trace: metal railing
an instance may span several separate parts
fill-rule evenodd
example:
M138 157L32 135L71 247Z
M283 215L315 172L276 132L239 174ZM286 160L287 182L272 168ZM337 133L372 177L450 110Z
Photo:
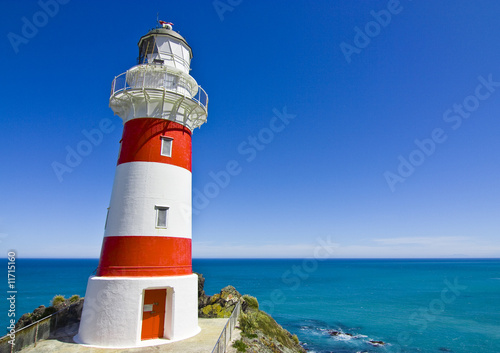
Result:
M238 301L237 305L236 305L223 330L212 352L213 353L225 353L228 347L228 345L231 341L232 335L241 311L241 303L242 302Z
M140 91L146 90L167 91L173 92L192 99L207 110L208 100L208 96L205 91L200 87L192 77L178 70L172 70L165 66L151 65L146 64L144 65L139 65L115 77L112 83L111 93L111 97L119 93L133 90Z
M0 353L9 353L18 352L26 347L34 344L35 348L38 341L46 339L59 328L64 326L68 323L67 320L60 320L59 316L70 309L66 307L52 314L14 332L14 345L11 344L12 339L9 334L0 338Z

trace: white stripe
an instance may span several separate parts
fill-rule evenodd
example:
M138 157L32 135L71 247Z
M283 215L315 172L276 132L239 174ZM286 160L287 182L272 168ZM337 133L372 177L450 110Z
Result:
M106 228L104 236L169 236L187 238L191 238L192 231L191 222L192 207L191 202L191 189L192 175L190 171L184 168L167 164L152 162L130 162L117 165ZM164 206L169 207L168 214L168 224L167 229L156 228L156 213L155 206Z

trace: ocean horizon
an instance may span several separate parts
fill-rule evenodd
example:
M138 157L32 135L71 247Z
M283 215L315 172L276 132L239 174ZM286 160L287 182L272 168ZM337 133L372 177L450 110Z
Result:
M192 270L205 276L205 291L209 296L217 293L225 286L232 285L242 294L252 295L259 300L260 308L273 316L280 325L299 337L305 348L316 353L397 352L475 352L480 353L500 352L500 258L384 259L297 259L210 259L194 258ZM68 297L74 294L84 296L88 277L95 274L99 259L63 259L17 258L16 263L16 321L22 314L32 311L40 305L49 306L52 298L59 294ZM2 323L6 329L8 321L8 300L1 303ZM369 341L384 341L385 345L376 347Z

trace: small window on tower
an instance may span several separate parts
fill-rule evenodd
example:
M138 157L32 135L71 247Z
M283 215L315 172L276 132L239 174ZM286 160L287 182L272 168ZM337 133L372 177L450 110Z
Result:
M171 157L172 151L172 139L167 137L161 137L161 155Z
M167 228L167 219L168 207L166 207L156 206L156 227L159 228Z
M122 144L123 140L124 139L120 140L119 144L118 159L119 159L121 154L122 148Z

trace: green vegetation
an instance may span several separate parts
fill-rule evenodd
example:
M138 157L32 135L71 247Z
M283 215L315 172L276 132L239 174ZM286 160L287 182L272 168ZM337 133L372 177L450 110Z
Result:
M268 314L258 309L258 304L257 299L247 296L245 300L249 305L248 309L240 314L239 321L239 326L242 332L242 340L261 337L260 341L270 348L276 348L275 342L284 346L292 349L298 345L298 340L297 336L293 337L289 332L285 330Z
M79 301L80 297L81 296L74 294L76 295L72 295L69 299L69 301L71 304L76 302Z
M243 295L243 298L250 308L253 309L258 310L259 308L259 304L257 299L256 298L249 295Z
M216 303L215 304L206 306L201 309L203 314L204 314L209 317L224 318L229 318L232 312L233 307L227 308L223 308L220 304Z
M246 349L249 347L241 340L237 340L233 343L233 347L235 347L236 348L238 352L246 352Z
M63 295L57 295L55 296L54 296L51 302L51 305L55 307L61 304L65 303L66 300Z
M57 310L54 306L50 306L50 307L45 308L41 316L36 319L38 320L44 318L56 312Z
M257 334L251 333L247 333L243 332L242 331L241 336L251 339L253 338L257 338L258 336Z

